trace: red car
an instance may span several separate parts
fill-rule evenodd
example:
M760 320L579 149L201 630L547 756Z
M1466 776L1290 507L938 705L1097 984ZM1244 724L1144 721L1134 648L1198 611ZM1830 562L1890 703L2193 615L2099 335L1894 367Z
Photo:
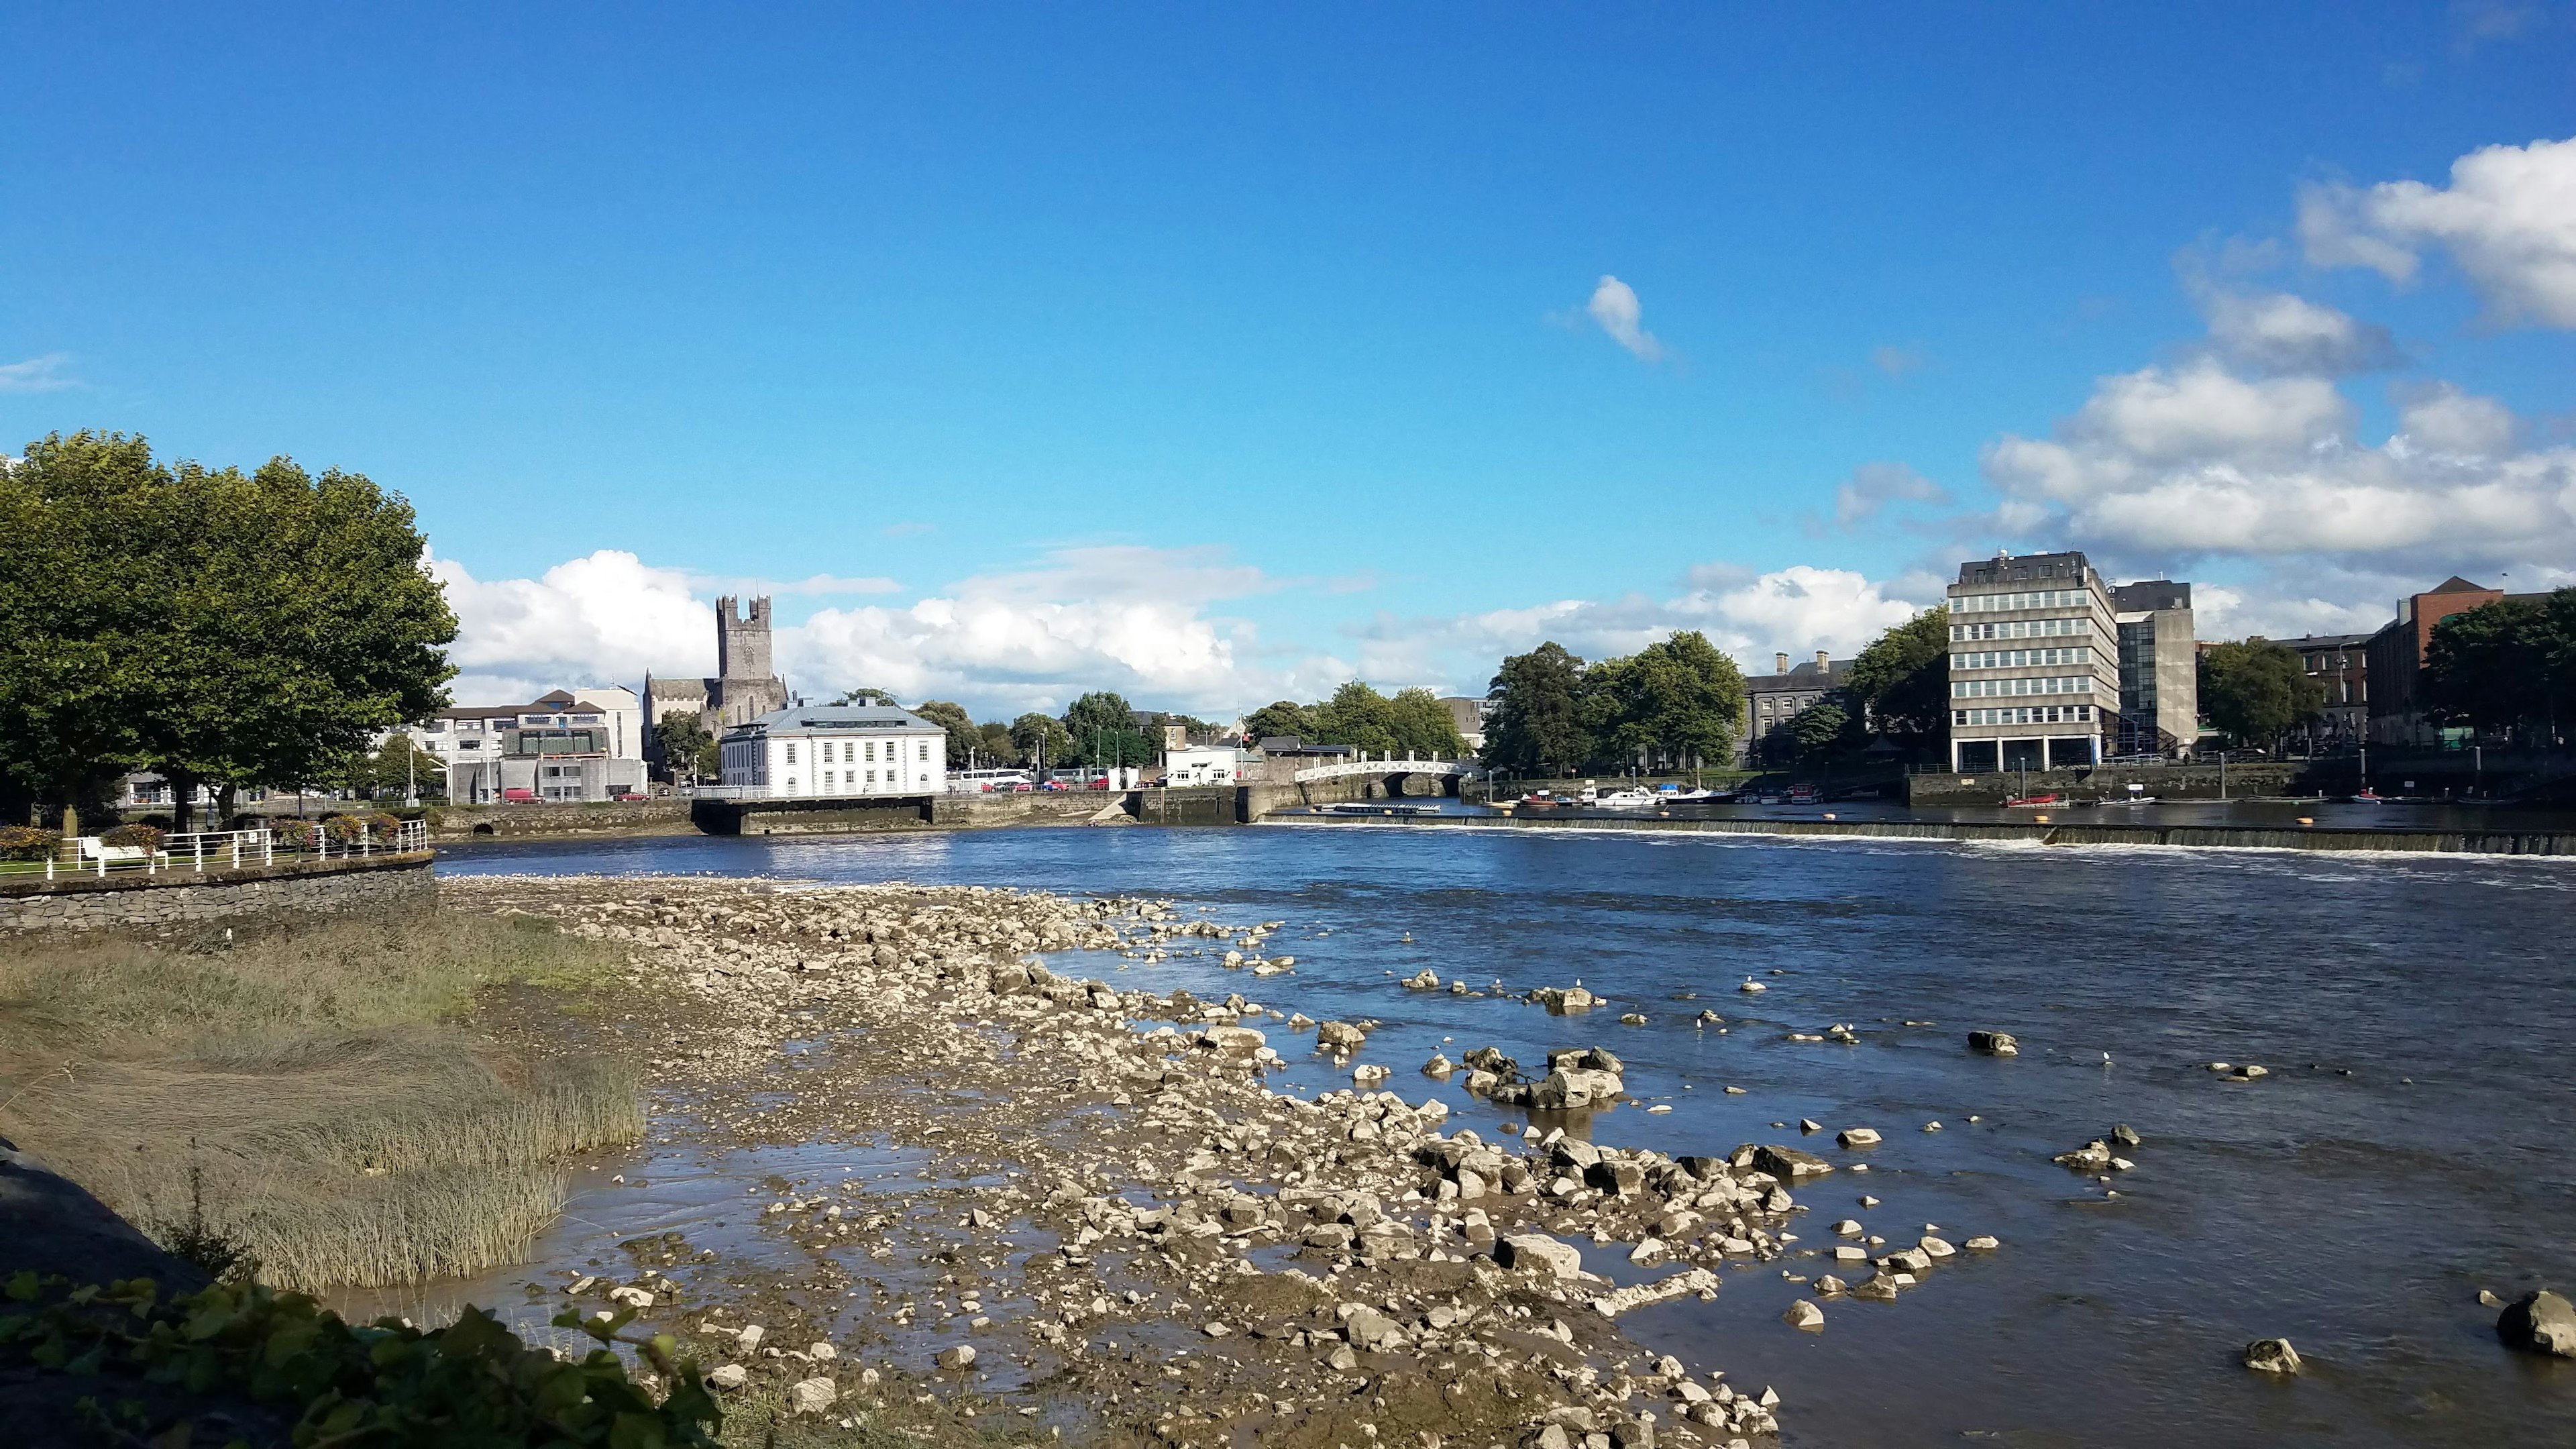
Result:
M507 787L502 792L502 800L506 803L534 803L538 798L535 790L519 787Z

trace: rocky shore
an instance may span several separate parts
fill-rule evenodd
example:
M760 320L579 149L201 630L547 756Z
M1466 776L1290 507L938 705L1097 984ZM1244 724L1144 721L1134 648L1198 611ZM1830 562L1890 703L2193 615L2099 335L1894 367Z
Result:
M1778 1429L1779 1396L1708 1365L1649 1356L1620 1332L1620 1315L1681 1295L1714 1295L1729 1271L1766 1271L1813 1283L1789 1322L1813 1329L1836 1294L1891 1298L1958 1252L1935 1237L1893 1248L1843 1223L1840 1245L1800 1247L1798 1189L1833 1167L1791 1146L1752 1143L1719 1158L1597 1148L1556 1128L1485 1138L1446 1127L1447 1107L1367 1087L1390 1073L1363 1057L1370 1022L1313 1022L1234 994L1219 1002L1118 986L1131 966L1190 951L1255 974L1294 965L1265 951L1277 923L1228 924L1148 900L1080 900L986 888L812 888L713 880L466 877L441 883L450 906L536 913L632 950L631 993L580 1028L636 1057L676 1133L713 1148L846 1143L861 1164L899 1153L903 1172L823 1171L745 1185L765 1262L663 1232L624 1242L628 1265L543 1265L577 1296L636 1306L650 1325L680 1333L732 1392L833 1423L912 1403L1191 1445L1532 1444L1558 1449L1700 1444L1746 1446ZM1618 1097L1619 1059L1592 1047L1528 1071L1491 1049L1467 1054L1471 1090L1533 1118ZM1264 1083L1291 1056L1321 1052L1359 1085L1305 1100Z

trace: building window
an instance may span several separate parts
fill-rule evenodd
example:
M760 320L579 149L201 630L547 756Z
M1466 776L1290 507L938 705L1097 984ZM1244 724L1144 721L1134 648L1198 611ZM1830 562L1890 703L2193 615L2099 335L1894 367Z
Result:
M796 744L792 741L785 744L784 762L791 765L797 763Z
M872 787L876 782L877 771L873 770L866 771L867 777L867 783Z

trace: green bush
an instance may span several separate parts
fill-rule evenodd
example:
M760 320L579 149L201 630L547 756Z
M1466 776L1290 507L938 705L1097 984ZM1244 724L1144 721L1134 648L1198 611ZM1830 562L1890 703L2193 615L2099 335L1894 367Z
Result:
M0 859L27 861L39 861L50 858L59 852L62 837L59 831L27 826L0 826Z
M154 851L161 850L167 833L152 824L130 823L116 826L102 832L99 838L103 845L121 847L141 847Z
M151 1279L75 1287L67 1279L20 1272L8 1282L0 1308L0 1364L22 1371L116 1377L184 1387L191 1395L242 1396L295 1414L296 1445L507 1445L714 1449L723 1416L693 1362L679 1362L673 1337L624 1335L634 1311L588 1320L568 1309L552 1323L588 1334L601 1345L575 1361L527 1345L485 1312L469 1306L453 1326L423 1331L391 1318L353 1327L309 1297L252 1283L222 1283L161 1303ZM138 1403L102 1393L117 1411L93 1408L117 1442L189 1442L190 1435L154 1421ZM659 1401L633 1379L611 1344L626 1343L672 1386Z

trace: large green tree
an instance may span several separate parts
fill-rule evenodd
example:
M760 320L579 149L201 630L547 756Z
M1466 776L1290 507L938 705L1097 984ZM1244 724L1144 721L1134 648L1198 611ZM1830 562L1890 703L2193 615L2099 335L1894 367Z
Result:
M1524 774L1540 774L1580 768L1594 753L1594 738L1584 719L1582 700L1584 661L1551 640L1529 653L1507 657L1490 683L1488 697L1495 707L1488 721L1483 757L1498 768Z
M1288 736L1311 739L1317 727L1307 707L1290 700L1279 700L1255 710L1244 722L1244 735L1256 745L1260 739Z
M1948 736L1950 713L1948 666L1950 654L1949 611L1938 605L1886 631L1859 654L1849 672L1845 689L1854 707L1850 723L1861 731L1874 730L1917 757L1933 755Z
M1066 711L1061 722L1072 743L1074 761L1094 765L1141 765L1153 761L1155 744L1138 729L1130 704L1115 692L1097 691L1080 695Z
M2242 641L2218 644L2202 652L2198 662L2198 692L2201 715L2239 744L2271 748L2284 733L2315 717L2325 701L2325 685L2307 675L2300 655L2288 647L2257 637Z
M1389 702L1389 722L1396 752L1421 757L1435 756L1452 760L1463 758L1469 750L1457 727L1456 718L1449 706L1427 688L1410 687L1399 690Z
M662 753L664 768L675 784L684 777L693 780L701 776L699 763L702 751L713 741L698 712L691 710L672 710L664 713L654 726L656 739Z
M252 473L156 464L142 438L87 433L41 439L0 481L0 749L0 763L66 808L102 770L157 767L190 802L198 785L290 784L321 777L368 746L376 732L441 708L455 623L439 586L421 567L427 547L408 504L362 476L333 470L315 477L281 456Z
M1745 696L1741 670L1697 631L1680 631L1632 655L1602 662L1587 673L1584 683L1595 739L1608 757L1624 763L1642 763L1651 769L1728 759Z
M1062 722L1041 712L1032 711L1021 715L1010 727L1010 734L1020 764L1034 767L1041 766L1051 769L1067 764L1074 751L1074 742Z
M2425 677L2426 703L2439 719L2485 730L2517 733L2538 743L2553 742L2561 722L2576 710L2576 588L2566 588L2539 600L2502 600L2446 617L2435 625L2427 650Z

